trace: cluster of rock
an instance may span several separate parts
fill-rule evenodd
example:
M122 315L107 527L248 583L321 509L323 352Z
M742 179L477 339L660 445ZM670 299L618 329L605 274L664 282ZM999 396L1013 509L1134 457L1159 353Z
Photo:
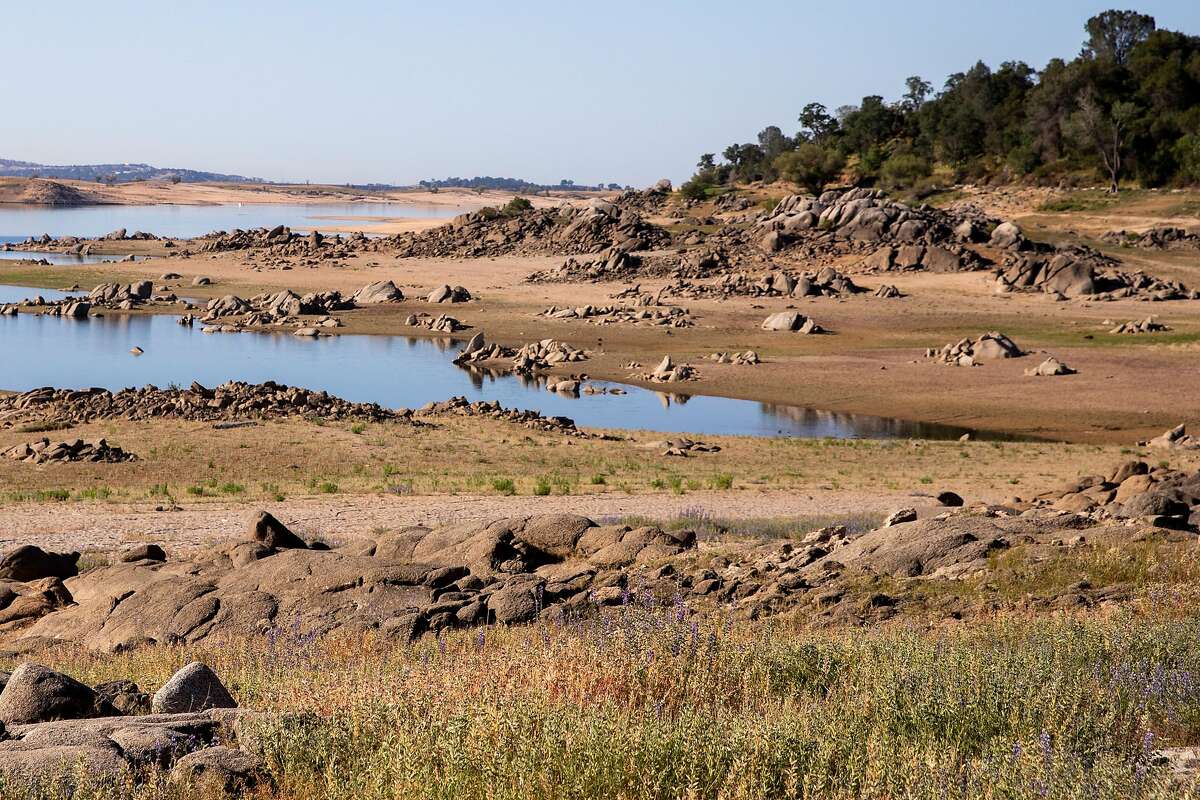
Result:
M925 357L946 365L969 367L979 365L983 362L991 360L1020 357L1026 355L1007 335L997 332L989 332L974 338L965 338L953 343L948 344L939 349L927 348Z
M711 453L720 452L721 446L706 443L686 438L667 439L657 444L661 449L661 455L671 457L687 457L689 453Z
M674 383L695 380L699 380L699 374L694 368L687 364L678 364L667 354L652 372L642 374L636 377L649 382L660 383ZM629 366L636 368L636 363Z
M53 301L47 301L40 296L32 298L27 298L17 303L5 304L0 307L0 316L17 316L22 308L36 308L34 316L45 316L75 319L87 319L91 312L92 305L89 301L72 298Z
M861 293L867 290L855 284L850 277L831 267L825 267L819 270L795 274L779 269L760 275L755 275L745 272L736 272L725 275L717 280L705 283L698 283L682 278L664 288L663 293L672 296L699 298L757 297L789 297L793 298L820 297L839 297Z
M527 344L516 351L513 356L513 368L515 372L527 374L547 370L558 365L586 361L588 357L587 353L564 342L552 339L545 339Z
M448 224L423 232L396 236L385 241L403 257L454 257L465 258L514 254L572 254L595 253L615 248L622 253L656 248L670 244L670 234L664 229L646 222L631 208L600 199L594 199L583 208L568 205L552 208L533 208L509 215L490 207L456 217Z
M269 782L262 756L238 745L242 738L254 744L253 721L260 716L239 708L228 689L207 665L195 661L183 667L151 696L129 680L108 681L92 687L37 663L23 662L10 674L0 673L0 791L16 796L37 796L54 789L122 790L160 780L182 796L239 796Z
M653 274L659 270L646 270L646 264L655 263L633 253L623 247L610 247L597 253L586 255L568 257L560 267L531 273L525 280L531 283L589 282L609 282L631 279L645 272Z
M1200 509L1200 473L1190 473L1163 466L1153 466L1139 460L1124 463L1106 475L1084 476L1063 486L1037 495L1034 499L1035 505L1052 507L1057 510L1091 515L1093 519L1139 519L1164 528L1195 528L1200 518L1194 509Z
M387 409L375 403L354 403L331 395L326 392L287 386L270 381L259 384L231 381L211 389L194 382L189 388L160 389L152 385L140 388L128 388L115 393L99 388L77 390L46 387L0 398L0 425L6 426L29 421L51 421L76 425L107 419L141 420L163 418L197 421L307 417L336 420L392 421L410 419L407 412Z
M464 330L470 327L456 318L441 313L435 317L424 312L416 314L411 314L406 317L405 324L410 327L420 327L435 333L451 334Z
M1158 322L1155 316L1151 315L1141 320L1128 321L1116 326L1109 331L1110 334L1119 335L1127 334L1136 335L1140 334L1164 332L1172 330L1169 326Z
M443 285L431 291L427 298L427 302L434 303L458 303L467 302L472 299L472 295L466 288L457 285L452 287L449 285Z
M881 191L869 189L854 189L847 191L828 191L819 196L793 195L786 197L772 210L763 214L754 226L760 235L759 246L764 252L773 253L799 247L824 254L872 252L867 265L880 269L927 269L939 271L957 271L977 268L984 263L981 257L963 245L983 240L988 234L987 225L974 217L925 206L913 207L886 198Z
M711 354L706 358L719 364L741 365L756 365L762 363L757 353L751 349L743 352L716 352Z
M315 262L344 259L371 247L371 240L360 232L344 238L340 235L326 236L315 230L305 234L294 232L282 224L270 229L260 228L248 230L214 231L191 241L181 255L186 255L238 251L250 251L262 258L277 259L300 258Z
M334 312L345 311L360 307L388 303L398 303L405 299L402 291L390 280L369 283L347 297L337 290L305 293L301 295L289 289L257 295L249 300L231 294L212 299L206 304L201 321L209 325L223 319L241 317L237 324L208 330L239 330L245 327L267 326L320 327L339 327L341 322L330 315ZM301 316L318 316L317 321L304 321Z
M424 416L453 416L484 417L522 425L532 430L561 434L583 438L591 438L589 434L577 428L573 420L564 416L543 416L539 411L520 409L506 408L496 401L478 401L472 402L461 396L457 396L443 402L432 402L419 409L417 413Z
M995 273L996 291L1000 293L1023 291L1043 292L1061 298L1086 297L1093 300L1112 300L1133 298L1156 301L1198 298L1200 293L1189 290L1179 281L1157 279L1140 272L1127 272L1120 269L1118 261L1086 246L1071 245L1062 247L1039 246L1024 250L1015 249L1006 257L1004 265Z
M643 190L630 189L622 192L613 202L620 207L637 211L642 214L654 214L662 212L673 191L673 185L669 179L659 179L653 186Z
M1156 448L1167 449L1200 450L1200 438L1187 433L1186 425L1181 424L1167 431L1146 443L1147 446Z
M1187 229L1173 226L1154 227L1141 233L1129 232L1124 230L1107 232L1100 238L1109 243L1123 246L1153 249L1190 248L1200 248L1200 234Z
M652 306L644 305L632 306L611 304L613 305L589 305L574 307L564 307L552 306L541 312L541 316L562 320L582 319L597 325L627 324L679 328L692 327L694 323L688 309L671 305Z
M795 332L807 335L827 332L811 318L794 311L784 311L769 315L760 325L761 329L769 331L782 331Z
M73 462L114 463L136 461L138 457L110 444L103 438L95 442L88 442L81 439L52 443L48 438L44 438L30 443L19 444L0 453L0 457L36 464Z

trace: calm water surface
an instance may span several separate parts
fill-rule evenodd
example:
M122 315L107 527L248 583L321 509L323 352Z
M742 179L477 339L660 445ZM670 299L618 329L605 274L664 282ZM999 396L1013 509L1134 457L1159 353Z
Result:
M97 237L123 227L130 233L143 231L166 237L195 237L217 230L246 229L260 227L270 228L282 224L301 230L354 227L356 218L384 217L391 219L418 218L449 218L479 207L474 205L442 206L390 203L320 203L316 204L273 204L167 205L127 206L117 205L66 207L0 205L0 243L22 241L27 237L48 234L55 238L63 236ZM364 229L379 224L379 220L361 219Z
M466 340L385 336L345 335L313 340L284 333L206 334L177 324L175 315L110 315L80 320L24 315L0 318L0 388L21 391L42 386L81 388L99 386L112 390L148 384L185 386L196 380L211 387L231 379L255 382L269 380L326 391L350 400L413 408L461 394L472 400L497 400L506 406L540 410L543 414L569 416L582 426L687 433L768 436L956 439L968 429L706 396L682 396L625 386L628 395L582 395L576 398L548 392L535 381L508 374L497 375L460 368L451 361ZM40 295L50 300L66 297L62 292L0 285L0 304ZM128 353L135 345L146 351L139 357Z

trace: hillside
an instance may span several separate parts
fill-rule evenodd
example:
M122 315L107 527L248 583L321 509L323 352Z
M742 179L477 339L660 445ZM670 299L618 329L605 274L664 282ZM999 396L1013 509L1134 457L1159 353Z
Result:
M33 178L38 177L45 178L90 181L106 183L122 183L143 180L170 180L177 179L181 182L215 182L260 183L262 179L243 176L180 168L164 168L138 163L120 163L77 165L50 165L0 158L0 176Z

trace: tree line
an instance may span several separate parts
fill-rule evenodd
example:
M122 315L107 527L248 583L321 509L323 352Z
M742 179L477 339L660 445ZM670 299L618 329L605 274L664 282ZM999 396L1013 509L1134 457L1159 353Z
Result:
M980 61L967 70L950 75L939 92L919 75L907 78L903 95L892 103L875 94L831 112L821 103L808 103L798 115L799 131L790 137L774 124L760 131L755 142L731 144L721 154L703 153L694 176L681 188L688 197L706 197L714 188L737 182L790 180L816 192L846 176L857 185L882 185L889 188L929 190L941 179L962 183L997 180L1057 183L1101 176L1114 193L1125 179L1150 187L1200 183L1200 37L1158 28L1154 17L1130 10L1109 10L1088 19L1082 51L1072 60L1052 59L1040 72L1019 61L1008 61L993 69Z

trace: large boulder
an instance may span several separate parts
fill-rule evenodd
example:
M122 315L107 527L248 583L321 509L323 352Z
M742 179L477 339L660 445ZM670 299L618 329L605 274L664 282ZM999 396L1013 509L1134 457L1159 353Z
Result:
M356 305L365 305L396 302L404 301L404 295L391 280L371 283L361 288L350 297L350 301Z
M206 665L200 662L192 662L175 673L151 699L151 709L154 714L195 712L215 708L236 708L237 704L217 675Z
M170 784L201 793L197 796L243 796L264 781L265 773L262 762L255 756L238 749L218 745L193 752L178 760L170 774Z
M38 664L27 662L17 667L9 678L0 696L0 721L9 726L36 723L64 719L74 719L92 715L96 706L96 695L92 689L70 677Z
M250 527L250 539L257 542L270 549L305 549L309 546L305 541L291 531L268 512L260 511L253 520Z
M9 580L21 582L27 582L49 577L64 579L78 575L77 563L80 554L76 552L66 553L47 552L34 545L23 545L5 554L0 560L0 580Z

